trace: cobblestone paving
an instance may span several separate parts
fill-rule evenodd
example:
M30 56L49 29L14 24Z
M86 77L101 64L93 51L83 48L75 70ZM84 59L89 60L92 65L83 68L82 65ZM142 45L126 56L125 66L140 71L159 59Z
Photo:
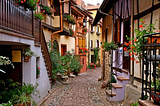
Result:
M85 73L76 77L77 78L69 78L69 83L66 85L64 85L60 84L59 86L51 96L44 104L44 106L117 106L116 104L110 103L106 100L106 95L104 91L100 88L101 84L101 82L98 82L98 78L100 77L101 71L100 73L101 68L95 68L97 69L88 70L87 73Z

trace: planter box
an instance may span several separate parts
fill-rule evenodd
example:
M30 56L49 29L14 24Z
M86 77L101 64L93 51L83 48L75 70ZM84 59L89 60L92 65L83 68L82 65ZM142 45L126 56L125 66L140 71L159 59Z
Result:
M30 57L29 56L25 56L24 58L24 62L29 62Z
M158 103L159 103L159 98L157 96L155 102ZM151 94L152 99L154 100L154 95ZM160 95L160 93L158 92L155 93L158 95Z

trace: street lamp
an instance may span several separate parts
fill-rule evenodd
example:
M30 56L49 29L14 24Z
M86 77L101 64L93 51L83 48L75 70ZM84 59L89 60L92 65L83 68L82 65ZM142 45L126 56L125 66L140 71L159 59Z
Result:
M84 18L83 21L83 26L86 27L87 22Z

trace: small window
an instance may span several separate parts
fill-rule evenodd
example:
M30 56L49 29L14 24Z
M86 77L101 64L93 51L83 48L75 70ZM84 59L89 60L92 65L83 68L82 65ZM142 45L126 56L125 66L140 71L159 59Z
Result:
M36 57L36 78L37 80L40 76L40 70L41 70L40 66L39 57Z
M99 48L99 47L100 43L99 45L99 40L96 40L96 47Z
M91 31L94 32L94 27L95 26L91 25Z
M99 26L96 27L96 32L99 33Z
M93 41L91 39L90 44L90 48L94 47L93 46Z

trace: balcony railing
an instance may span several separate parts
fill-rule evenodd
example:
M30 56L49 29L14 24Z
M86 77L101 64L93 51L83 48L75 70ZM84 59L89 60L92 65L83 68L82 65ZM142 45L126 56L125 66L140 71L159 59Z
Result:
M146 99L146 96L149 96L149 100L151 100L151 98L152 98L154 102L160 105L160 95L159 97L160 91L160 52L159 47L160 49L160 43L156 43L160 41L157 41L160 35L160 33L156 33L154 34L148 35L144 35L143 38L143 59L142 57L143 62L141 63L143 63L142 74L142 100Z
M33 13L32 11L25 11L24 7L20 6L19 4L14 1L16 0L0 0L0 29L2 29L16 33L21 34L21 35L33 38L35 37L35 41L38 42L40 42L40 38L39 37L41 33L40 28L41 30L40 25L40 21L36 20L34 20Z

